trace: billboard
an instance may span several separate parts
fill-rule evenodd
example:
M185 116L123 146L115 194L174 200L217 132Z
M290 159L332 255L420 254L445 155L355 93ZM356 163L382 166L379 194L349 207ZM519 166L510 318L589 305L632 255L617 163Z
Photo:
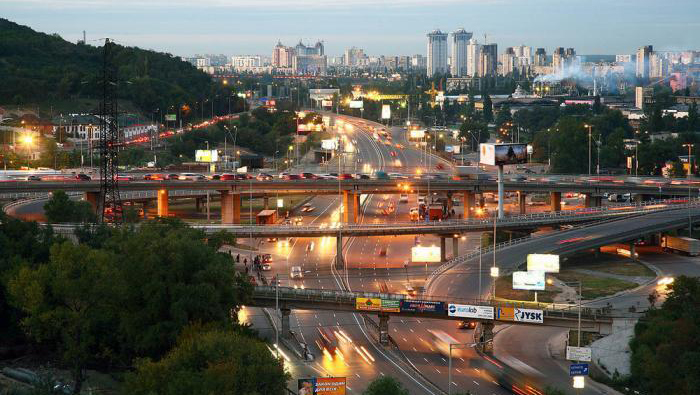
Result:
M323 140L321 141L321 145L322 149L327 150L336 150L338 145L338 141L335 139L326 139L328 140Z
M513 281L512 288L519 290L545 290L545 273L542 271L517 271L512 274Z
M566 353L566 359L574 361L585 361L590 362L592 358L591 357L591 348L585 347L581 347L567 346Z
M468 318L487 319L494 320L494 307L490 306L476 306L472 305L452 304L448 304L448 316Z
M514 316L515 312L513 307L498 307L495 312L496 314L495 319L505 321L513 321L515 320Z
M361 100L352 100L354 101L350 101L349 108L363 109L363 101Z
M428 313L445 314L445 303L437 301L408 300L402 300L400 306L400 312L413 312Z
M166 114L165 117L165 121L176 121L176 114Z
M559 255L549 254L528 254L527 259L527 271L540 271L548 273L558 273L560 269Z
M488 165L507 165L527 163L527 148L526 144L502 144L482 143L480 146L480 163Z
M325 107L332 107L333 105L333 101L331 100L322 100L322 106Z
M400 304L401 300L386 299L357 297L356 300L356 310L367 311L399 312L400 312Z
M411 261L414 262L431 262L429 263L441 262L440 251L440 247L434 246L430 247L416 246L411 248Z
M195 155L195 161L198 162L204 162L209 163L218 161L218 152L215 150L196 150Z
M315 378L298 379L298 395L312 395L316 394L329 395L346 395L346 377L323 377Z
M411 129L409 133L409 140L423 140L425 136L425 130L423 129Z
M391 117L391 110L390 105L386 104L382 105L381 119L390 119Z
M535 323L539 323L539 324L543 323L543 311L541 310L530 309L520 308L514 308L514 321L518 322Z

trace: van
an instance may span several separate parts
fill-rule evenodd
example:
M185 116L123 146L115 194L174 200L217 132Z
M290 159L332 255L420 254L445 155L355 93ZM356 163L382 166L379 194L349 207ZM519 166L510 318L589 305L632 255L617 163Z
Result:
M408 195L406 194L401 194L400 197L399 202L402 203L408 203Z

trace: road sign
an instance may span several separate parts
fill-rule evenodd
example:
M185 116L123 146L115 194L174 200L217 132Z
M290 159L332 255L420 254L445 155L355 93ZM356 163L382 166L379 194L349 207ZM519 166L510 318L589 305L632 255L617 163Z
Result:
M566 353L566 359L574 361L586 361L590 362L592 360L591 355L591 348L585 347L581 347L567 346Z
M571 377L576 376L580 376L589 375L589 364L585 363L582 363L578 364L571 364L570 367L570 375Z

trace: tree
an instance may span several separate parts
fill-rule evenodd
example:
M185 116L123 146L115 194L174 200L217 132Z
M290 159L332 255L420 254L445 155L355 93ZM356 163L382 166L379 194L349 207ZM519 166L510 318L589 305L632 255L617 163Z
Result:
M410 393L403 386L399 381L392 377L388 376L382 376L372 381L367 388L363 393L363 395L407 395Z
M74 394L80 393L84 377L84 370L87 364L95 360L96 356L107 352L110 348L105 340L112 338L109 334L113 329L114 320L113 311L114 293L112 289L116 275L114 258L108 253L66 241L51 248L51 256L49 262L36 268L23 267L15 277L10 281L9 290L14 303L28 315L22 319L22 325L30 336L39 343L55 347L72 373Z
M483 116L484 120L488 123L493 121L493 106L492 101L488 93L484 93L482 94L483 98Z
M124 393L138 395L160 394L165 395L255 394L286 394L286 382L290 377L284 370L281 360L276 360L264 343L233 331L220 329L205 329L194 327L185 331L178 341L176 346L160 360L156 362L147 359L138 361L135 372L127 375Z
M94 222L95 216L92 207L88 202L82 201L74 201L63 191L54 191L51 197L44 206L45 215L50 223L55 223L78 222L82 223L89 222Z
M587 173L588 169L588 135L582 124L578 119L571 117L565 117L559 120L557 127L558 132L552 133L551 144L551 171L557 173L573 173L580 174Z
M687 130L691 132L698 132L700 129L700 116L698 110L697 104L694 102L689 105L687 123Z
M660 308L650 309L635 327L635 336L629 344L632 352L630 384L641 392L650 395L670 395L695 393L700 385L700 354L700 317L700 278L679 276L670 287L670 291Z

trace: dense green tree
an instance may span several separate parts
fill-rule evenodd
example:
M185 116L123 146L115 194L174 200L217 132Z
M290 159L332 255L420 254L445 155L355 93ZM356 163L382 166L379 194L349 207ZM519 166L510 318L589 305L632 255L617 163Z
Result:
M483 94L482 92L483 102L483 119L488 123L493 121L493 104L491 99L488 93L484 92Z
M44 211L47 218L50 223L76 223L93 222L96 218L92 207L88 202L71 200L69 196L63 191L53 191L51 198L44 204Z
M635 336L629 345L632 351L630 383L643 393L651 395L677 395L695 393L700 386L700 314L700 279L681 276L672 284L666 300L659 309L651 308L635 327Z
M700 131L700 116L698 112L698 105L694 102L689 105L687 123L687 130L691 132L696 132Z
M584 174L588 172L588 133L580 121L572 117L563 117L557 125L557 133L552 133L551 142L551 166L550 171L556 173L567 173Z
M392 377L388 376L381 376L371 382L363 393L363 395L407 395L410 393L403 386L399 381Z
M123 393L131 395L194 395L227 394L270 395L286 393L286 381L291 377L285 372L281 360L276 360L264 343L230 330L192 328L183 332L174 348L158 361L144 360L137 362L135 372L127 376Z
M467 144L473 151L478 149L478 143L488 142L490 135L487 125L483 122L472 118L466 118L460 126L459 133L460 137L464 137Z
M75 394L79 393L84 379L84 368L99 356L110 352L111 347L103 341L112 338L109 334L113 331L114 315L114 280L116 276L115 259L111 254L67 241L52 247L50 261L35 268L23 267L9 283L9 292L15 303L27 314L21 321L28 334L37 342L50 346L55 346L63 361L72 373Z

